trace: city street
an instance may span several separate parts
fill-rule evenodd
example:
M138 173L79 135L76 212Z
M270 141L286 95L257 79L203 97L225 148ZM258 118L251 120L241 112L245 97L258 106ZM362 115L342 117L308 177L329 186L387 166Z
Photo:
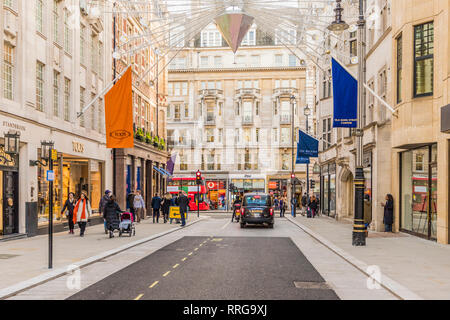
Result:
M397 299L393 294L384 289L370 290L367 286L367 278L354 267L308 235L285 218L277 218L274 230L257 226L241 229L238 223L230 223L230 214L208 213L206 219L186 228L132 248L105 259L100 260L80 270L81 287L70 289L71 275L65 275L20 293L10 298L15 300L30 299L115 300L181 300L214 299L233 300L238 299L255 300L354 299Z

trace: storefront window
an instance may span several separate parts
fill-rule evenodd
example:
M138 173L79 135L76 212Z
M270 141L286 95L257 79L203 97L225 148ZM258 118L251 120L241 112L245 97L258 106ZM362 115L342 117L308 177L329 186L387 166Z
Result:
M335 216L336 214L336 165L334 164L330 166L330 175L329 180L330 178L329 191L329 198L330 202L329 207L329 215L331 216Z
M402 153L401 162L401 229L431 239L436 239L436 224L437 202L437 145L433 145L405 152Z
M214 209L220 209L218 210L226 209L227 194L226 185L226 181L224 180L207 180L206 183L208 200L210 200L212 204Z

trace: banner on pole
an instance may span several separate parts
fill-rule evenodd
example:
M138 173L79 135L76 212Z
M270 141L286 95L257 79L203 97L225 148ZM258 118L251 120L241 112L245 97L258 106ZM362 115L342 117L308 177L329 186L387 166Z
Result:
M132 71L131 66L105 96L105 124L106 130L107 148L134 148L133 120L132 91Z
M316 139L307 134L301 130L299 130L299 140L297 146L297 157L318 157L319 141Z
M336 128L340 127L343 128L357 128L357 123L358 85L357 80L351 75L333 58L332 61L333 96L334 104L334 114L333 127Z

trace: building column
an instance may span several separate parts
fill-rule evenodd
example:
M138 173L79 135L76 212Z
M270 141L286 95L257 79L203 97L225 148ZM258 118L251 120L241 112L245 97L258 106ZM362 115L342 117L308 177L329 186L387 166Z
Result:
M450 140L446 139L446 135L438 140L437 169L437 219L436 223L437 227L437 243L448 244L450 243L450 232L449 228L450 214L450 205L449 203L450 187L449 179L450 175L449 163L450 159Z
M153 196L152 192L153 188L153 161L147 159L146 164L146 191L145 196L146 206L147 210L150 210L151 206L151 200Z
M127 163L127 155L123 149L117 149L116 154L116 194L116 200L121 208L126 208L126 185Z
M155 181L156 179L155 185L156 187L155 192L159 194L160 192L160 184L161 182L160 175L157 171L155 174ZM159 168L159 162L155 162L154 165L155 166L158 168Z

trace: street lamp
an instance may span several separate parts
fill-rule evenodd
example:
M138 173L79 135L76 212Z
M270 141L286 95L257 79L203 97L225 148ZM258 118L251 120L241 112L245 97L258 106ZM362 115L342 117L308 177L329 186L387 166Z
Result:
M294 105L296 101L296 97L292 94L290 98L291 102L291 124L292 128L291 139L292 144L291 148L292 152L291 157L292 161L291 178L292 179L291 184L291 203L293 215L295 218L296 214L296 204L294 203L295 187L294 178L295 180L295 167L294 152L295 146L294 148L295 142L294 144L295 134L294 122L295 116L294 109Z
M309 117L311 114L311 110L307 104L304 109L304 114L306 118L306 133L309 134ZM307 197L309 201L310 194L310 190L309 173L309 164L306 164L307 170Z
M15 132L9 132L4 134L5 147L4 150L5 155L7 155L10 157L6 157L0 154L0 158L4 161L5 165L7 163L14 163L15 161L15 157L19 152L19 140L20 134Z
M336 33L340 33L348 29L350 27L349 26L346 22L342 20L342 11L344 10L341 6L341 0L336 0L336 7L334 10L336 14L335 17L335 21L331 22L333 23L326 28L331 31Z
M354 184L355 184L355 202L354 223L352 241L353 246L366 246L366 241L364 219L364 197L365 181L362 161L363 155L363 147L362 112L365 108L364 84L366 79L365 41L366 25L365 14L366 0L359 0L359 19L357 23L358 27L358 113L358 117L356 135L357 139L356 152L356 164ZM327 28L332 31L342 31L348 29L348 25L342 20L342 9L340 5L341 0L336 0L337 6L335 10L336 14L336 20Z
M39 164L45 167L49 164L49 160L51 156L51 150L52 150L54 146L54 142L50 141L41 141L41 150L40 157L42 161L38 160L30 160L30 166L36 166Z

